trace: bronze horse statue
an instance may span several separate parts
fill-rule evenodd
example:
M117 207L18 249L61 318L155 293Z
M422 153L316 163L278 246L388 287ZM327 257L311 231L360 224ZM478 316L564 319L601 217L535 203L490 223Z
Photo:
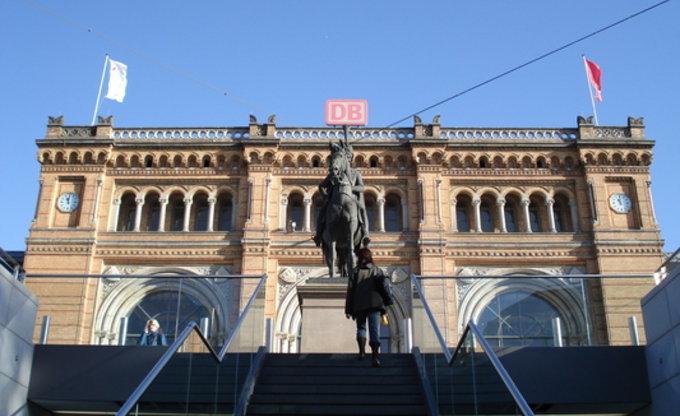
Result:
M355 265L355 251L361 246L362 236L358 218L359 214L357 199L353 189L354 185L351 180L350 163L350 155L342 145L340 146L333 145L328 176L325 182L330 182L328 187L330 190L325 208L321 215L325 215L325 224L322 235L322 244L323 255L331 278L335 277L335 267L336 259L341 277L350 277Z

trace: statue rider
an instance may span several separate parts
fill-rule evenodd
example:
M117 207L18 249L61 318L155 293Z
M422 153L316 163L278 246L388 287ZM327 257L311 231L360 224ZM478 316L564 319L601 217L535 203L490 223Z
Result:
M351 184L354 197L357 206L359 228L361 235L360 242L360 248L367 247L370 241L368 227L368 220L364 198L364 186L363 179L359 171L351 167L351 163L353 159L353 151L351 145L340 142L340 146L330 143L331 153L340 152L344 152L348 163L348 168L346 173L348 182ZM317 215L316 228L316 233L313 239L317 247L321 245L323 233L326 225L326 209L330 200L330 195L333 190L333 174L329 173L323 181L318 186L319 191L323 198L323 201Z

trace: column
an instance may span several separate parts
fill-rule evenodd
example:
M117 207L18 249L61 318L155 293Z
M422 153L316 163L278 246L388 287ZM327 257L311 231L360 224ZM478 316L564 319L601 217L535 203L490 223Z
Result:
M531 225L530 214L529 210L530 200L528 197L524 196L521 199L521 205L523 209L525 228L524 232L532 232Z
M286 222L287 218L287 210L288 200L287 196L283 195L285 196L281 199L280 207L279 220L279 229L286 231L287 231L287 226Z
M168 200L168 196L164 194L162 194L159 198L160 207L159 222L158 232L163 232L164 230L165 225L166 215Z
M480 197L475 195L473 198L472 203L474 209L475 221L475 228L476 232L480 233L482 232L481 221L481 213L480 211L481 201Z
M575 199L571 198L569 201L571 219L573 232L578 233L580 233L579 220L578 214L577 203Z
M187 232L189 229L191 214L191 209L193 201L193 199L188 197L183 200L183 201L185 205L184 217L183 226L183 231Z
M422 179L418 179L417 184L418 182L418 193L419 215L419 221L421 224L425 221L424 204L425 193L424 192L424 183Z
M651 187L652 182L650 181L646 181L647 189L648 199L650 203L651 213L652 223L654 224L658 224L656 216Z
M215 207L217 199L215 196L210 196L208 199L209 206L207 231L210 232L214 231L214 227Z
M117 229L119 218L121 199L119 198L114 198L113 201L113 208L112 217L110 222L111 226L109 231L116 231Z
M589 201L591 209L592 223L594 224L598 224L597 208L595 204L596 199L595 198L593 184L592 180L587 180L588 193Z
M265 198L264 202L263 219L263 223L266 223L265 224L269 222L269 202L271 183L271 179L266 177L265 182Z
M453 232L458 232L457 219L457 200L456 198L452 198L450 202L451 206L451 228Z
M303 200L304 210L303 227L303 231L306 232L310 232L311 230L311 208L312 202L311 198L307 197L306 196Z
M136 205L135 212L134 232L139 232L140 230L141 220L144 203L144 197L142 197L138 196L135 200Z
M436 188L435 196L436 200L435 203L436 207L437 219L437 224L441 224L442 220L441 209L441 199L440 197L441 179L437 179L435 180Z
M377 199L378 211L378 227L377 227L379 232L385 232L385 211L384 213L386 200L383 196L379 196Z
M499 197L496 202L498 209L499 220L500 230L502 232L507 232L507 228L506 223L505 214L504 210L506 201L504 198Z
M104 180L98 179L97 178L96 185L95 198L94 202L93 211L91 218L91 223L95 224L97 223L97 219L99 207L99 203L102 185Z
M34 212L34 216L32 220L33 223L37 220L39 211L40 201L41 199L44 182L44 181L45 180L41 179L39 181L39 185L38 198L37 198Z
M252 210L253 200L252 202L253 194L253 182L254 182L253 178L248 178L247 180L248 184L247 201L247 215L246 222L250 223L251 222Z
M555 224L555 220L553 207L555 202L553 198L548 197L545 201L545 205L547 210L549 225L549 231L554 233L557 232Z

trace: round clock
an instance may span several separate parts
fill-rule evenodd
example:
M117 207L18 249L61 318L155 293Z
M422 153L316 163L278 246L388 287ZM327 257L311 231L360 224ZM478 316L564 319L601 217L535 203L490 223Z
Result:
M75 210L78 206L80 201L78 195L71 192L66 192L59 196L57 203L57 207L63 212L71 212Z
M625 194L621 193L617 193L611 195L609 199L609 204L612 210L618 213L626 213L630 211L632 207L632 202L630 198Z

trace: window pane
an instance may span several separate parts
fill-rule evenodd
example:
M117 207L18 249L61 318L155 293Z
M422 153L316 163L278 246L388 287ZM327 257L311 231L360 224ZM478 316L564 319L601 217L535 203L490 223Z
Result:
M515 216L515 212L514 205L510 204L506 204L504 214L505 214L506 230L509 232L517 232L518 228Z
M530 293L522 291L515 291L502 293L491 301L485 308L478 320L478 325L483 334L492 345L501 347L527 345L544 346L553 346L552 320L560 316L556 308L544 299ZM568 337L568 333L563 335Z
M470 225L467 211L464 207L456 206L456 214L457 228L459 232L470 232Z
M493 232L494 230L493 222L490 208L487 203L483 203L480 208L480 214L482 230L484 232Z

